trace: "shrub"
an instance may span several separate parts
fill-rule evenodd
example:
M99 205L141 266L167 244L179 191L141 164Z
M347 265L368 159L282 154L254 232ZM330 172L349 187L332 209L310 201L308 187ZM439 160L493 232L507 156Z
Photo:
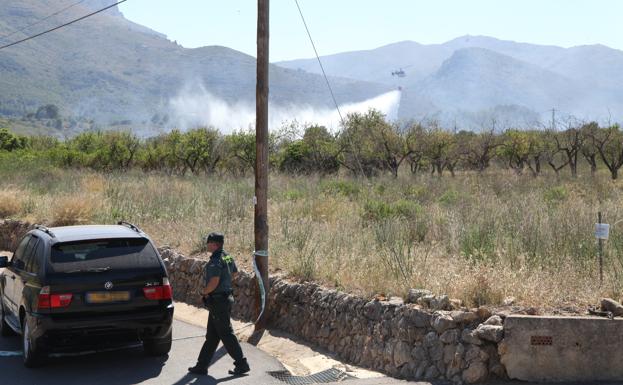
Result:
M96 207L92 199L85 196L67 196L69 197L58 198L56 201L52 211L53 217L52 226L63 226L85 224L90 222Z
M298 200L304 198L305 194L301 191L297 190L287 190L284 194L285 199L293 201Z
M430 188L425 186L412 186L407 189L406 194L408 197L416 200L420 202L423 202L429 199L430 192Z
M455 205L458 201L460 197L459 193L455 190L448 190L438 198L439 202L444 205L449 206Z
M561 202L567 199L568 195L567 189L563 186L555 186L545 190L544 194L544 198L547 203L553 204Z
M337 194L342 195L348 197L353 197L358 195L360 191L360 187L354 181L342 180L331 180L333 181L328 181L322 184L322 191L328 194Z
M370 200L365 203L363 209L363 215L364 219L373 220L377 220L377 221L386 219L391 218L394 214L393 210L390 204L381 201L375 200Z
M421 206L417 202L401 199L392 204L392 208L394 212L394 216L403 217L407 219L414 219L418 217L422 214L423 210Z
M460 244L461 254L473 260L488 260L493 257L495 249L495 243L493 231L485 226L480 226L476 225L468 228L466 230L461 237Z
M494 272L490 269L482 267L469 276L469 281L464 289L464 299L467 305L478 307L484 305L496 305L502 302L503 298L503 293L495 289L491 280Z
M364 219L375 220L382 220L392 218L416 219L421 214L423 210L421 206L416 202L401 199L393 203L388 203L377 200L369 200L364 204L363 211L363 215Z

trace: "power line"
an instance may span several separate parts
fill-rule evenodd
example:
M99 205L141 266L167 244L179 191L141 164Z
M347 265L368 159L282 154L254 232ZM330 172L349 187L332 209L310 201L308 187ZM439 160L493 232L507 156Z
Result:
M16 34L24 31L45 21L66 11L86 1L87 0L81 0L68 6L47 16L32 23L9 34L0 37L0 39L4 40Z
M91 13L58 26L53 28L17 41L6 45L0 46L0 50L23 43L24 42L31 40L46 34L60 29L100 13L116 6L127 1L128 0L120 0L115 3Z
M301 8L299 4L298 0L295 0L295 2L304 25L318 62L334 103L340 119L343 128L346 129L345 122L336 99L323 65L317 50L311 34L306 22ZM346 135L347 140L349 144L353 150L353 155L355 159L361 175L367 178L367 176L364 170L361 162L357 154L354 150L354 146L350 137L350 135Z
M298 0L295 0L297 7L308 36L311 43L316 56L318 62L327 85L336 108L340 118L342 125L344 125L344 120L338 104L331 86L325 71L314 42L311 34L304 17L303 13L299 4Z

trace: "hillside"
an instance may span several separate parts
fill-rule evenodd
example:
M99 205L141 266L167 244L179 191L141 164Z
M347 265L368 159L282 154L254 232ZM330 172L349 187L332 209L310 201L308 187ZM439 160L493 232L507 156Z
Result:
M487 119L508 120L510 125L520 125L527 120L548 120L550 108L557 108L565 118L572 115L581 119L606 119L623 120L623 70L623 52L600 45L565 48L505 41L483 36L465 36L440 44L425 45L409 41L400 42L371 50L342 53L322 58L330 75L383 83L395 87L402 87L403 93L400 109L400 118L439 118L447 124L456 120L474 129L473 116L488 116ZM285 68L298 69L316 73L317 65L312 58L277 63ZM392 72L402 68L406 77L392 76Z
M126 20L118 10L112 9L106 12L35 40L0 51L0 114L21 116L43 104L57 104L65 116L88 116L106 124L116 120L148 121L158 115L163 116L168 113L170 99L190 85L201 85L212 94L228 102L253 101L255 96L255 58L225 47L213 46L194 49L186 49L166 39L163 35ZM331 100L322 77L314 74L271 66L271 101L277 104L296 104L316 106L329 106ZM0 37L8 34L59 9L59 2L50 0L18 0L0 8ZM348 79L332 79L337 97L340 102L360 101L388 90L388 86ZM107 2L92 0L84 5L80 5L35 27L39 31L83 15ZM11 37L11 41L34 31L29 30Z

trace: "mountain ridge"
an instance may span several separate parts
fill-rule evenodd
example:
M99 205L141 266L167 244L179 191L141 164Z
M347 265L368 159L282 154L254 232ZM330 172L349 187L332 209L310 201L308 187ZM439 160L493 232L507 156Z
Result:
M112 9L80 22L28 42L0 51L0 114L19 117L45 104L57 104L64 115L92 117L104 123L116 120L132 120L136 122L147 122L156 116L170 113L169 101L187 88L188 84L200 84L215 96L229 103L243 101L252 102L255 97L255 58L227 47L215 46L187 49L165 38L161 34L127 20ZM324 107L331 105L331 97L321 76L271 65L271 102L278 104L297 104ZM0 8L0 36L10 33L59 9L58 4L51 0L21 0ZM390 90L389 86L336 77L331 79L339 103L358 102ZM38 31L82 15L101 6L103 1L91 0L35 27ZM13 37L17 39L34 31L28 30Z
M566 112L566 118L593 119L623 119L623 92L623 52L600 44L572 46L568 48L502 40L490 37L465 35L443 43L426 45L411 41L404 41L386 45L370 50L331 55L328 59L325 68L330 75L382 83L402 88L403 92L399 115L404 119L421 119L428 116L434 116L446 123L465 119L465 115L473 115L502 106L512 106L516 110L532 111L530 115L539 114L545 119L544 111L554 108ZM473 60L483 60L484 51L462 51L468 49L483 49L498 54L495 59L489 56L497 64L484 60L481 66L460 69L461 65L467 65L471 61L457 62L455 54L461 51ZM287 68L316 72L313 59L301 59L276 63ZM442 76L448 65L449 60L454 67L454 82L445 82ZM499 67L506 68L509 73L506 77L499 76ZM393 75L401 68L405 74L404 78ZM505 118L492 116L492 120Z

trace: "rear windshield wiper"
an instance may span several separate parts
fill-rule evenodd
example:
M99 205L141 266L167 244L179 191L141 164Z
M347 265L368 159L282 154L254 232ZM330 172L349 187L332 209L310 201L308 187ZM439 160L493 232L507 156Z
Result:
M103 267L99 268L94 268L82 269L78 269L65 272L67 273L75 273L92 272L97 273L109 271L112 268L110 267Z

